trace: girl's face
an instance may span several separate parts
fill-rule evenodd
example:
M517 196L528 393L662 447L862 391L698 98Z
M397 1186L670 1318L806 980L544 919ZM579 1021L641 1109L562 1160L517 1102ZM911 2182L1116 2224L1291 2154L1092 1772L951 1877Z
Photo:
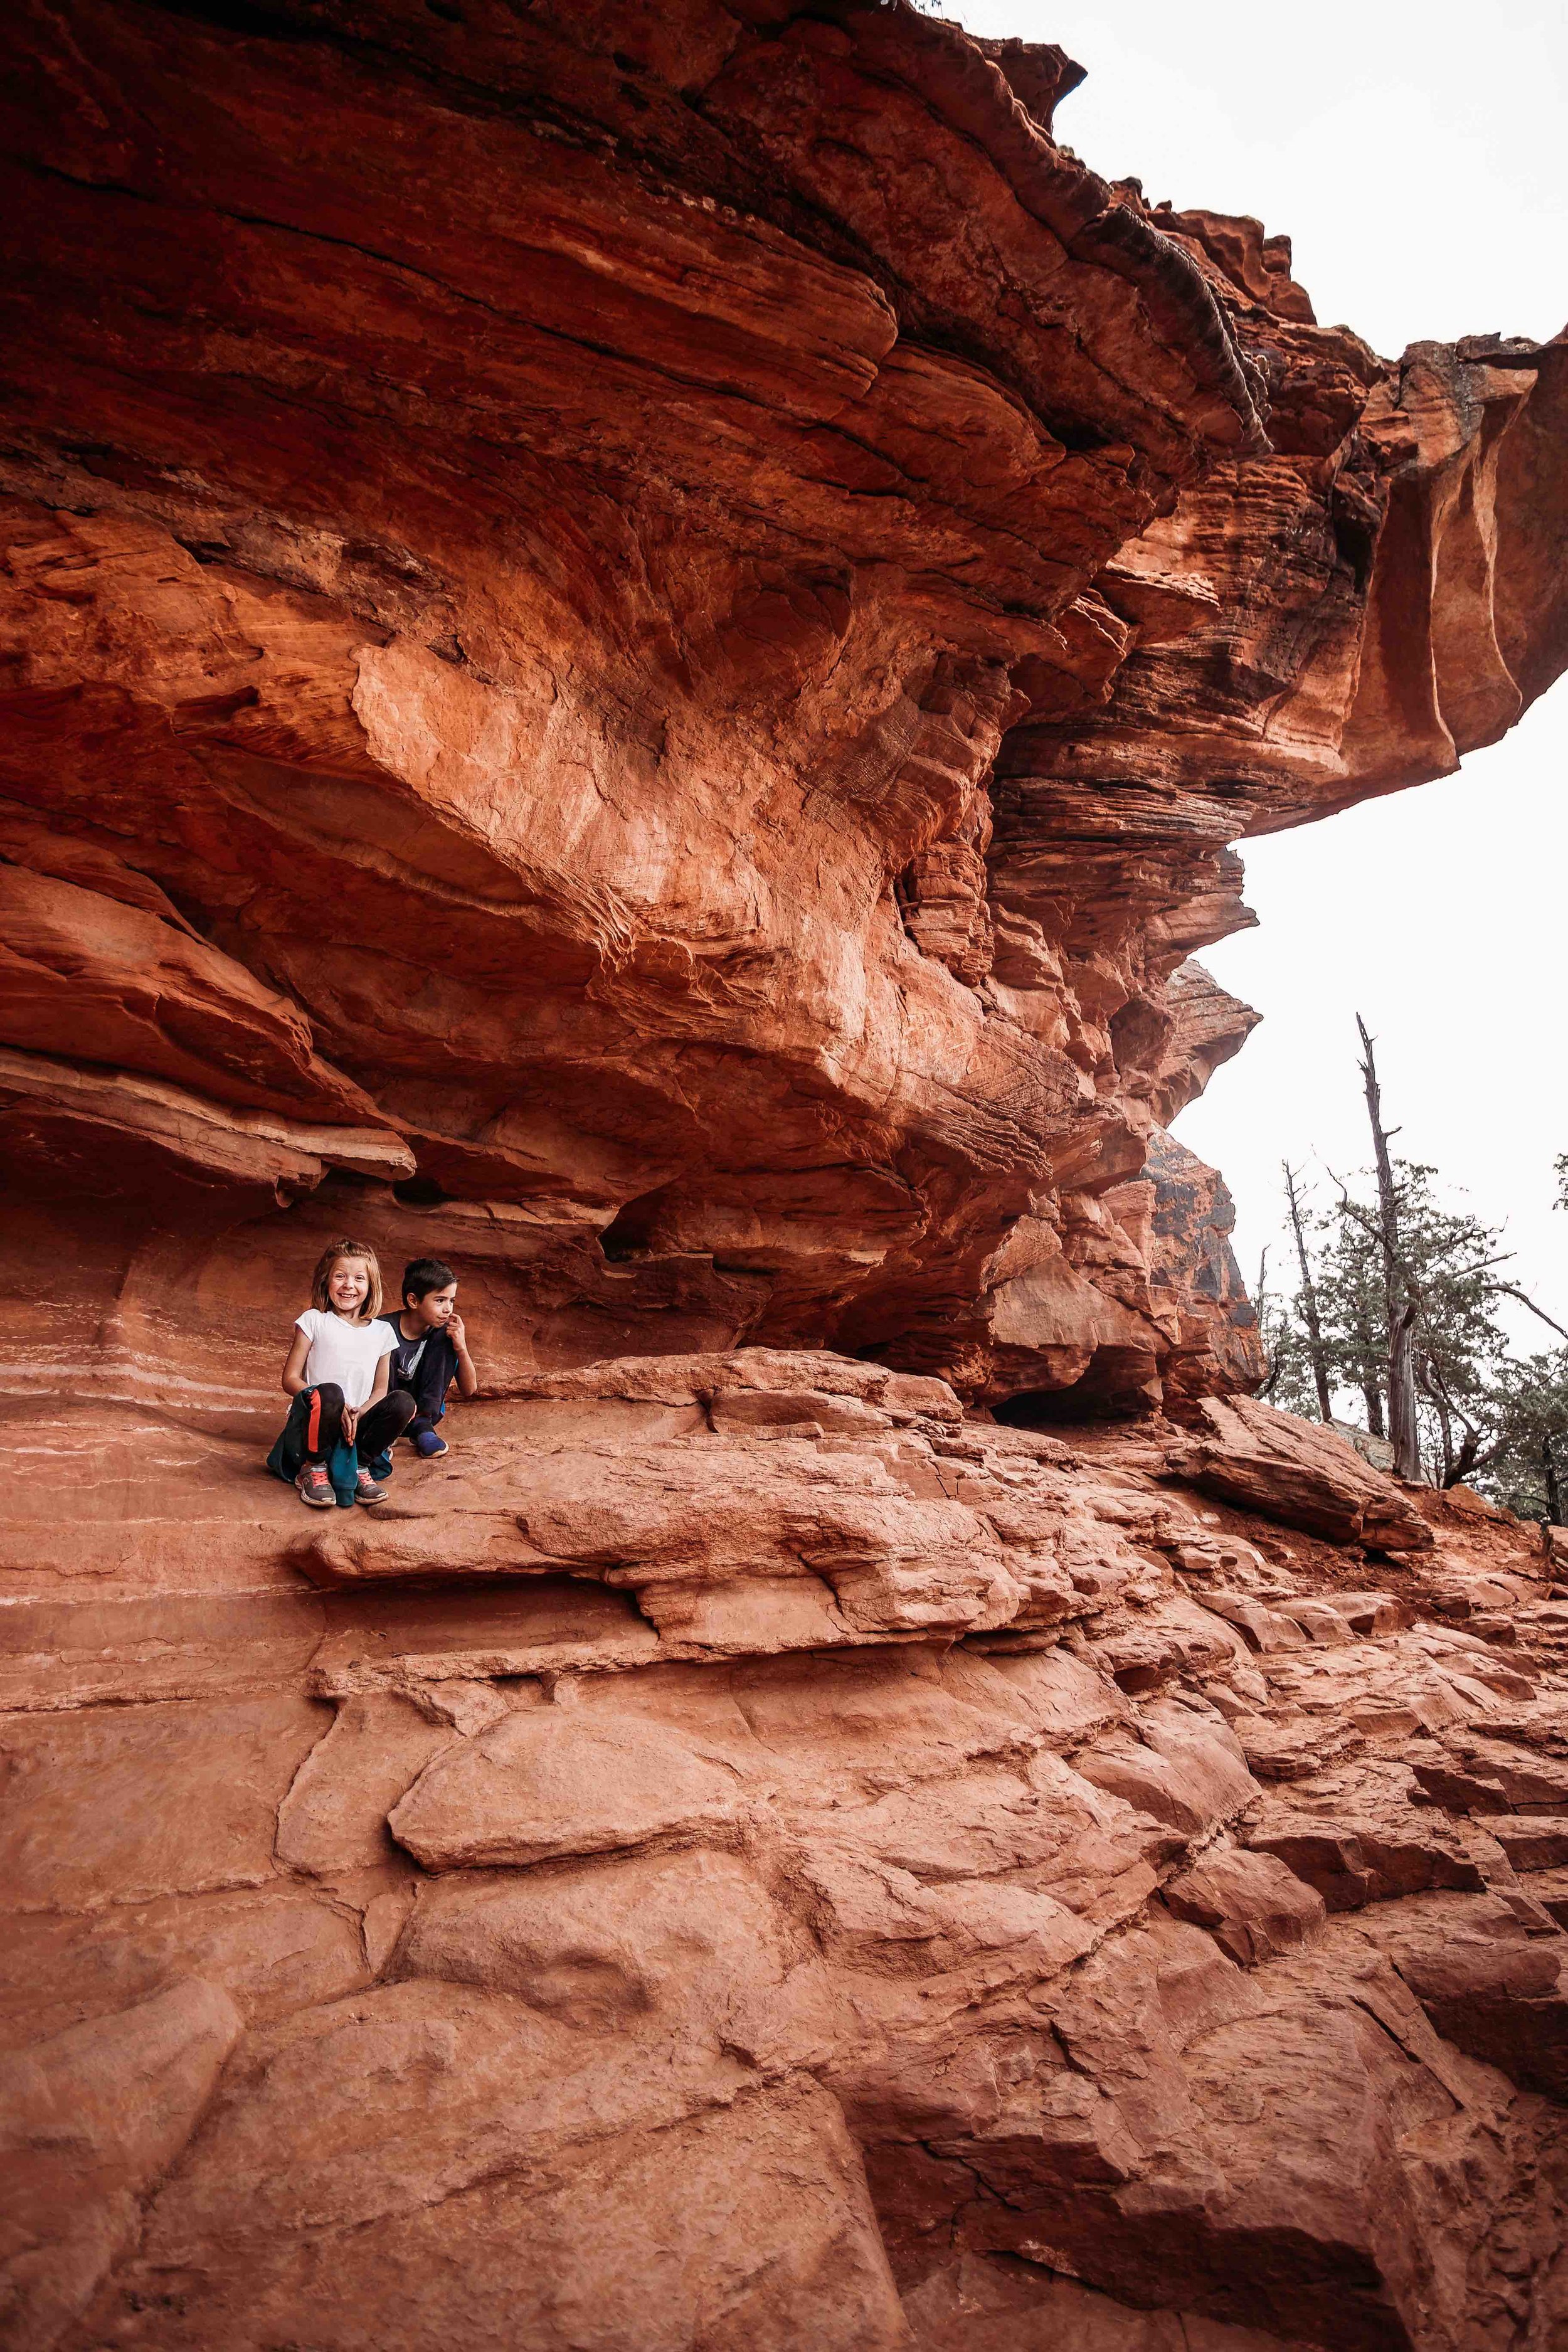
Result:
M352 1319L359 1316L369 1295L370 1286L369 1268L363 1259L341 1257L335 1261L328 1278L328 1296L334 1312Z

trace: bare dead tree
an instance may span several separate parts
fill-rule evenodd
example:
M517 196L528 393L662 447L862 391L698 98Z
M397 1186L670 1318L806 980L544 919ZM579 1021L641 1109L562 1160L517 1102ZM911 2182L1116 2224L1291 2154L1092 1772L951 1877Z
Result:
M1382 1334L1373 1328L1369 1317L1363 1313L1358 1314L1354 1333L1357 1381L1364 1399L1369 1433L1381 1439L1386 1436L1383 1393L1386 1370L1382 1354Z
M1270 1398L1278 1388L1285 1365L1283 1348L1279 1344L1271 1349L1268 1346L1269 1294L1268 1286L1268 1249L1265 1245L1260 1252L1256 1288L1253 1295L1264 1364L1264 1376L1256 1392L1263 1400Z
M1483 1286L1488 1294L1512 1298L1567 1341L1568 1330L1551 1317L1517 1285L1504 1281L1495 1281ZM1382 1242L1382 1223L1369 1217L1349 1195L1345 1183L1331 1168L1330 1173L1341 1195L1341 1208L1375 1242ZM1493 1266L1511 1262L1515 1254L1509 1251L1457 1270L1454 1278L1462 1281L1489 1270ZM1401 1264L1404 1279L1415 1290L1418 1308L1421 1305L1420 1287L1407 1261Z
M1411 1309L1411 1362L1415 1383L1433 1406L1438 1421L1441 1453L1440 1486L1447 1488L1492 1465L1507 1446L1506 1433L1487 1446L1481 1431L1452 1394L1434 1353L1415 1349L1414 1334L1433 1322L1432 1303L1409 1257L1402 1257L1397 1267L1400 1285ZM1494 1279L1481 1286L1487 1295L1511 1298L1567 1341L1568 1331L1514 1283ZM1342 1180L1333 1175L1343 1213L1382 1248L1384 1230L1381 1219L1373 1219L1352 1199ZM1504 1253L1457 1270L1453 1278L1462 1282L1488 1273L1492 1267L1511 1262L1513 1253ZM1542 1459L1550 1487L1556 1475L1548 1438L1543 1441ZM1367 1366L1362 1374L1370 1409L1377 1402ZM1384 1435L1376 1412L1369 1410L1369 1426L1373 1434ZM1456 1422L1465 1433L1457 1450L1452 1440Z
M1415 1358L1416 1375L1423 1391L1434 1406L1438 1424L1441 1453L1439 1484L1445 1490L1464 1482L1475 1472L1488 1468L1502 1451L1503 1440L1500 1435L1491 1446L1486 1448L1481 1430L1453 1397L1439 1364L1431 1354L1422 1353ZM1463 1433L1456 1447L1455 1425Z
M1562 1338L1568 1340L1568 1331L1542 1310L1536 1304L1526 1293L1514 1285L1507 1282L1500 1282L1488 1286L1497 1295L1510 1297L1524 1307L1540 1320L1543 1322Z
M1392 1133L1384 1127L1373 1040L1359 1013L1355 1018L1364 1056L1361 1066L1373 1138L1379 1201L1379 1238L1382 1249L1388 1339L1388 1418L1395 1475L1418 1483L1422 1477L1415 1359L1415 1330L1418 1307L1404 1278L1399 1222L1399 1198L1388 1147Z
M1302 1210L1297 1189L1297 1173L1283 1160L1281 1164L1300 1271L1301 1312L1308 1337L1308 1353L1314 1381L1321 1419L1325 1424L1332 1421L1331 1392L1316 1290L1305 1243Z

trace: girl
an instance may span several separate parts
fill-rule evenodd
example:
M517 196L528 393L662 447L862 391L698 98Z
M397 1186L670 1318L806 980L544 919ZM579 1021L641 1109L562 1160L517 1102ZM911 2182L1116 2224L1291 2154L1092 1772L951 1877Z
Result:
M314 1271L310 1308L300 1315L282 1374L282 1389L293 1401L285 1428L268 1458L268 1467L279 1476L291 1480L306 1505L329 1508L339 1499L371 1506L387 1499L364 1464L393 1444L416 1410L411 1395L388 1392L390 1358L396 1340L388 1324L377 1319L383 1304L382 1282L374 1251L345 1237L325 1251Z

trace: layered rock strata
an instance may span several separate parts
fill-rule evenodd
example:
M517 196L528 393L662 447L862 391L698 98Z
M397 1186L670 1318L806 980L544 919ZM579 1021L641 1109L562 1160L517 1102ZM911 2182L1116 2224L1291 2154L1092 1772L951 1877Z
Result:
M980 45L902 6L696 0L659 11L284 0L258 10L25 0L9 26L5 93L0 822L8 945L0 986L0 1144L22 1190L128 1203L127 1234L178 1230L198 1256L313 1192L441 1207L452 1246L498 1227L520 1360L547 1364L697 1344L830 1342L996 1397L1064 1389L1120 1408L1245 1384L1255 1369L1250 1314L1226 1257L1227 1205L1161 1134L1250 1022L1189 959L1247 919L1231 842L1440 772L1504 730L1563 663L1562 351L1484 339L1388 362L1313 318L1281 238L1106 184L1050 137L1048 114L1077 72L1058 52Z
M0 1152L8 1301L3 1562L5 2310L26 2348L812 2352L1543 2352L1563 2333L1568 1756L1562 1563L1479 1503L1403 1491L1339 1441L1248 1402L1258 1367L1223 1183L1166 1131L1253 1023L1192 958L1247 919L1234 843L1440 773L1505 730L1566 660L1563 343L1418 346L1395 363L1314 320L1282 238L1101 182L1051 135L1069 59L856 0L511 6L500 0L24 0L7 21L0 226ZM486 1380L446 1463L400 1465L382 1510L314 1520L261 1472L282 1351L316 1255L346 1228L384 1259L450 1258Z
M618 1360L543 1377L461 1415L460 1452L398 1472L383 1509L310 1517L261 1479L246 1445L123 1415L38 1407L18 1443L5 1683L9 2340L26 2347L274 2347L837 2346L1017 2352L1046 2343L1117 2351L1552 2346L1568 2323L1568 1609L1531 1534L1471 1497L1404 1494L1332 1435L1254 1407L1195 1438L1163 1419L1058 1436L967 1417L944 1384L829 1354L752 1351Z

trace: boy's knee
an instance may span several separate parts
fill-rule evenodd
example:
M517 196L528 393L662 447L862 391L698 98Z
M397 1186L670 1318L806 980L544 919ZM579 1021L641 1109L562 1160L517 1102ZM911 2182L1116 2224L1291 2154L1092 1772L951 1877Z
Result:
M400 1417L405 1425L414 1419L417 1410L416 1399L407 1391L395 1390L390 1391L386 1402Z
M313 1392L324 1411L342 1410L344 1401L341 1386L335 1383L323 1383L316 1385Z

